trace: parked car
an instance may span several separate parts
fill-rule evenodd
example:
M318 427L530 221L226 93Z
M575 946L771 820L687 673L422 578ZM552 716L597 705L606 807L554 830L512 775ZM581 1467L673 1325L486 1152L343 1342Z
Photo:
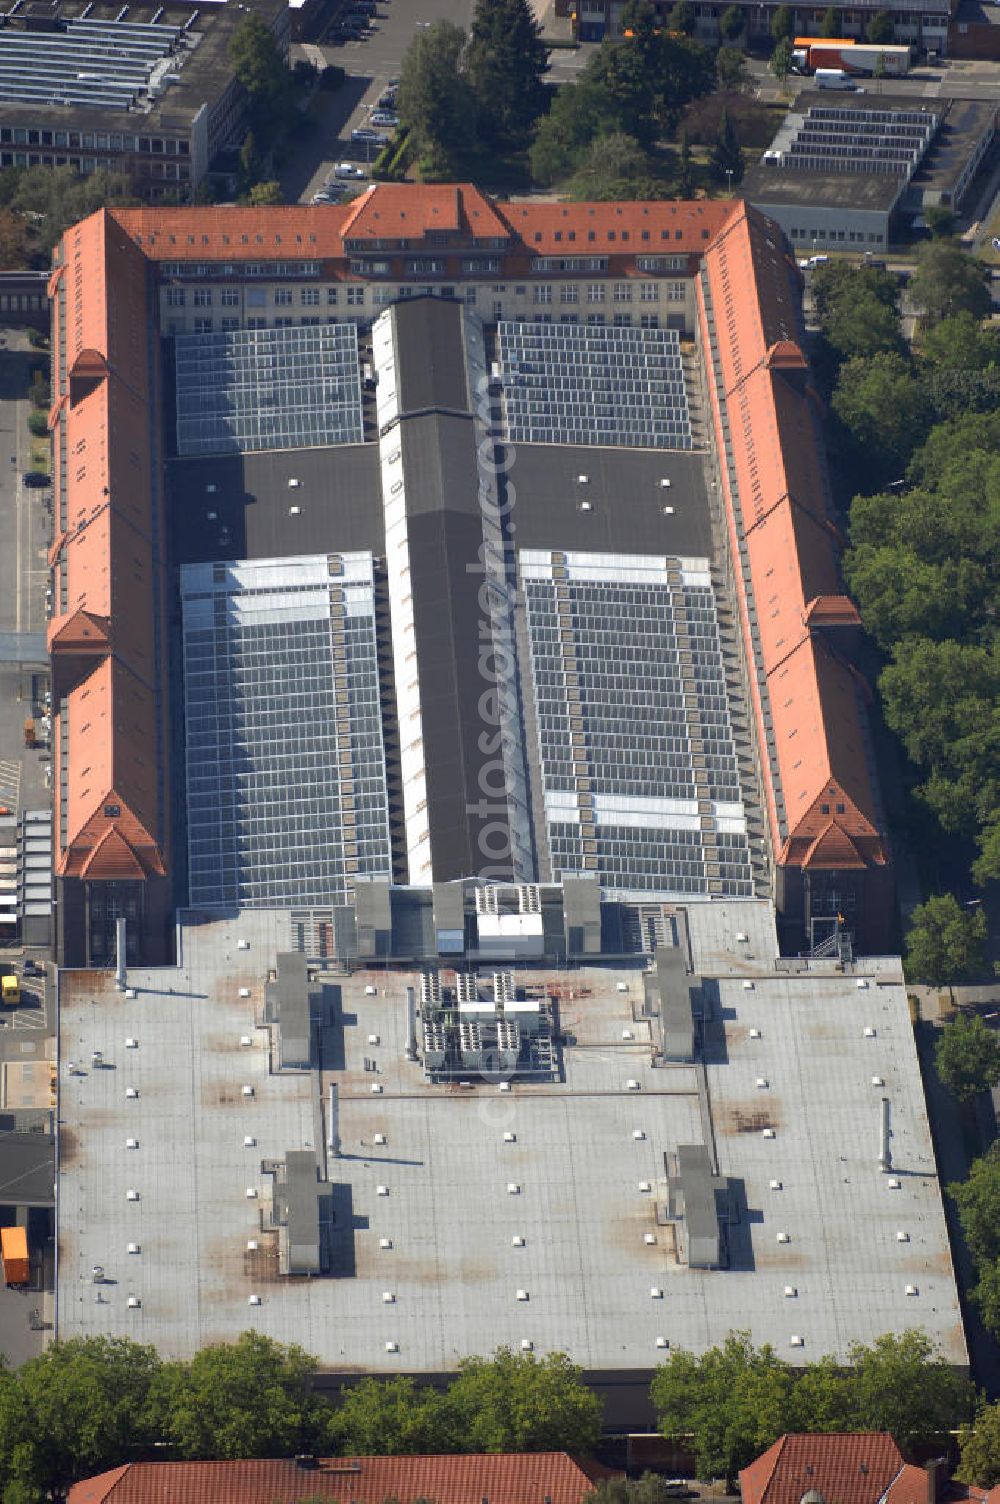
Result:
M334 168L334 176L339 179L364 179L366 174L363 168L351 162L341 162Z
M397 90L393 89L388 89L380 95L377 102L379 108L390 109L394 109L397 97Z
M37 471L30 471L23 474L23 482L26 487L35 488L47 487L51 484L49 475L43 472Z
M338 202L339 196L333 194L325 190L321 190L312 196L311 201L312 205L329 205Z
M394 112L383 109L376 109L370 115L371 123L376 126L385 127L395 127L399 125L399 117Z
M382 146L386 145L389 138L378 131L364 127L352 131L351 136L352 142Z

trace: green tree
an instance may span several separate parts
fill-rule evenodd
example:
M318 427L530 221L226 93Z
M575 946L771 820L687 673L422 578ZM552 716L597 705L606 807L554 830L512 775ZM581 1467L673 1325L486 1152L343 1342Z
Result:
M909 981L941 986L960 981L977 971L983 961L983 945L986 935L986 918L982 911L964 909L951 894L934 895L914 909L905 947L905 971Z
M666 1504L671 1497L666 1480L657 1475L647 1472L637 1479L620 1476L602 1479L588 1496L588 1504Z
M666 185L651 178L650 159L637 142L621 133L610 133L594 140L585 158L567 188L570 197L577 200L631 200L664 197L668 190Z
M924 210L924 219L928 229L933 237L947 237L952 235L954 228L954 214L952 210L941 204L927 206Z
M31 240L36 253L47 257L67 227L101 208L136 202L131 182L126 176L101 170L84 177L68 166L52 168L37 166L23 171L14 182L11 207L31 220Z
M854 298L838 300L823 322L825 334L831 346L841 358L868 357L878 354L893 353L903 356L906 352L906 343L902 333L900 316L895 306L888 305L867 288L859 287Z
M284 202L280 184L276 179L255 183L249 190L249 201L251 205L258 206L279 205Z
M916 377L905 357L890 352L850 359L842 366L832 401L833 410L850 437L859 474L875 488L901 476L910 457L927 431L928 405Z
M769 68L772 74L783 87L792 68L794 47L791 40L787 37L780 37L776 43L769 64Z
M643 147L651 147L658 134L657 108L658 104L657 72L645 50L645 35L641 30L634 39L620 42L605 41L591 58L583 71L582 80L599 85L603 93L605 103L619 131L638 140Z
M668 16L667 23L669 32L682 36L689 37L694 34L696 22L693 7L687 0L676 0Z
M856 1343L847 1350L859 1430L891 1432L904 1452L912 1452L916 1445L944 1438L971 1414L975 1390L968 1380L960 1376L938 1352L924 1331L912 1329L899 1333L886 1333L867 1345Z
M731 185L740 181L743 175L743 159L735 126L727 108L721 116L718 134L710 155L710 164L713 175L718 182L726 182Z
M698 1357L679 1348L655 1371L650 1394L658 1419L658 1430L669 1440L684 1441L693 1448L699 1477L731 1478L787 1429L795 1381L794 1371L767 1345L755 1349L747 1332L730 1333L721 1347L713 1347Z
M547 50L529 0L476 0L465 66L468 81L482 105L479 127L484 140L499 150L518 151L527 146L533 126L546 108L548 91L543 80L548 67Z
M740 50L729 46L721 46L716 53L716 72L720 89L726 92L739 93L749 87L752 81L745 56Z
M955 239L939 238L923 243L917 253L917 265L910 283L910 292L915 303L921 308L928 323L933 324L947 317L967 311L978 319L985 318L992 309L987 267L972 257Z
M456 1446L449 1429L445 1397L430 1388L418 1388L411 1378L403 1376L382 1381L369 1377L346 1392L330 1417L326 1440L335 1453L356 1456L419 1454L432 1454L461 1449L461 1439Z
M979 1276L977 1283L969 1292L970 1298L977 1307L984 1326L995 1337L1000 1337L1000 1259L979 1266L978 1272Z
M960 1462L955 1475L962 1482L989 1489L1000 1483L1000 1403L989 1404L982 1400L977 1407L974 1421L961 1429L959 1436Z
M734 43L743 35L745 28L745 18L743 10L738 5L732 4L723 11L719 21L720 35L724 43Z
M982 1157L973 1160L966 1180L948 1186L948 1193L956 1205L962 1227L971 1254L978 1267L995 1264L1000 1258L1000 1141L996 1141Z
M490 1360L476 1357L464 1360L446 1396L452 1434L462 1438L463 1449L495 1453L510 1451L564 1450L585 1455L593 1451L600 1434L603 1403L582 1381L582 1371L562 1353L550 1353L540 1359L529 1353L515 1353L501 1346Z
M771 34L773 41L777 44L783 41L792 41L795 33L794 16L791 8L785 4L779 4L775 10L771 22Z
M52 1345L44 1354L23 1364L15 1375L0 1372L0 1473L6 1480L4 1499L62 1497L73 1483L142 1453L157 1437L150 1401L161 1367L154 1349L124 1339L80 1338Z
M529 153L532 175L536 183L548 186L571 176L583 159L592 142L601 135L617 130L618 124L614 109L606 92L600 84L586 78L573 85L565 85L558 89L550 111L540 122Z
M971 312L963 311L943 318L924 331L921 341L921 355L934 366L950 370L983 370L992 365L1000 364L1000 333L984 325Z
M867 26L867 41L872 45L889 44L893 41L894 30L891 13L883 10L875 12Z
M252 187L258 182L262 166L261 160L256 147L255 137L253 131L249 129L242 144L239 155L239 176L240 188L242 192L248 194Z
M30 412L28 418L28 428L32 435L39 438L45 438L48 434L48 424L47 419L44 413L36 409Z
M189 1363L164 1364L154 1397L162 1418L162 1435L172 1443L179 1457L189 1459L219 1459L282 1456L313 1451L324 1428L327 1407L311 1391L317 1362L299 1347L282 1345L254 1332L244 1332L236 1342L203 1347Z
M677 161L677 172L675 184L675 189L677 197L682 200L688 200L693 197L694 189L694 172L688 136L686 131L681 132Z
M838 38L841 34L841 23L840 14L835 7L829 6L824 13L820 29L820 37L827 40Z
M460 67L467 40L464 31L450 21L441 20L420 31L408 48L402 63L398 96L398 111L401 121L412 130L430 175L446 177L459 171L471 144L472 125L476 118L475 94Z
M266 23L251 10L247 10L234 27L229 42L229 58L235 77L249 95L251 114L255 125L263 136L287 124L291 107L291 75L274 34Z
M935 1050L935 1063L938 1074L949 1091L960 1101L967 1101L979 1093L1000 1083L1000 1035L990 1029L978 1015L968 1019L961 1015L943 1029Z

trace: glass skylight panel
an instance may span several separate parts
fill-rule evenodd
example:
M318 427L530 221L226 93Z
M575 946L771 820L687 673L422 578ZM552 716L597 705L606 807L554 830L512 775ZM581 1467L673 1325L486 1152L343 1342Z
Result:
M363 442L362 394L356 326L352 324L311 325L179 336L175 340L177 443L179 453L184 456Z
M672 330L580 325L551 325L540 322L501 322L498 327L498 352L506 422L510 441L684 449L692 448L690 421L678 333Z
M181 567L190 904L197 906L278 907L345 903L356 876L389 877L391 865L377 658L372 556L359 553Z
M545 825L552 878L592 872L610 897L752 895L752 875L737 757L729 710L724 664L707 561L524 550L519 556Z

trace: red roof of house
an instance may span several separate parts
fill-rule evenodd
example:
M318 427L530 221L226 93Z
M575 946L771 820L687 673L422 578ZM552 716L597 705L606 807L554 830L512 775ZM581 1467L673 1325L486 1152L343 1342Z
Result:
M878 1504L903 1468L903 1459L895 1440L887 1433L839 1433L826 1435L786 1434L739 1475L743 1504L799 1504L810 1491L821 1495L826 1504Z
M290 1504L294 1500L319 1497L365 1504L382 1504L391 1497L405 1504L420 1497L441 1504L577 1504L594 1490L597 1480L613 1475L599 1464L578 1462L564 1452L525 1454L370 1457L319 1459L316 1467L302 1467L293 1460L250 1460L211 1462L131 1463L75 1485L69 1493L69 1504L232 1504Z

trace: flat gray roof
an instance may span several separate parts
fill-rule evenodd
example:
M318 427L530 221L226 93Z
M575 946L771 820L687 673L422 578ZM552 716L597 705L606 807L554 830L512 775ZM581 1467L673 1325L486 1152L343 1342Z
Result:
M530 1339L536 1351L563 1350L590 1371L649 1370L663 1355L656 1338L699 1351L740 1327L800 1363L887 1331L922 1325L956 1365L967 1358L915 1048L898 962L875 960L846 975L819 964L796 974L776 969L773 909L751 902L688 905L691 964L703 976L714 1014L705 1069L718 1162L745 1213L730 1234L734 1268L694 1271L676 1263L671 1228L657 1223L656 1205L667 1197L665 1154L707 1141L696 1067L652 1067L640 968L517 973L557 994L566 1079L541 1085L434 1087L404 1058L406 974L380 971L326 979L323 1073L272 1074L265 1036L255 1028L268 967L289 944L289 917L261 912L183 930L179 968L129 972L134 997L115 995L107 972L60 975L62 1167L57 1336L128 1335L177 1357L250 1328L306 1346L330 1372L452 1371L464 1355ZM274 1275L260 1227L261 1162L314 1148L334 1190L333 1277L283 1282ZM879 1171L877 1138L881 1096L891 1098L893 1174ZM329 1084L338 1084L341 1158L327 1157L325 1107ZM68 1077L65 1059L88 1061L95 1047L116 1067ZM97 1263L111 1281L96 1303L89 1270Z
M755 166L748 170L740 186L741 196L766 212L769 206L789 205L807 209L811 207L838 208L889 213L907 186L905 178L888 174L874 175L853 172L819 173L802 169L786 170L765 166Z

